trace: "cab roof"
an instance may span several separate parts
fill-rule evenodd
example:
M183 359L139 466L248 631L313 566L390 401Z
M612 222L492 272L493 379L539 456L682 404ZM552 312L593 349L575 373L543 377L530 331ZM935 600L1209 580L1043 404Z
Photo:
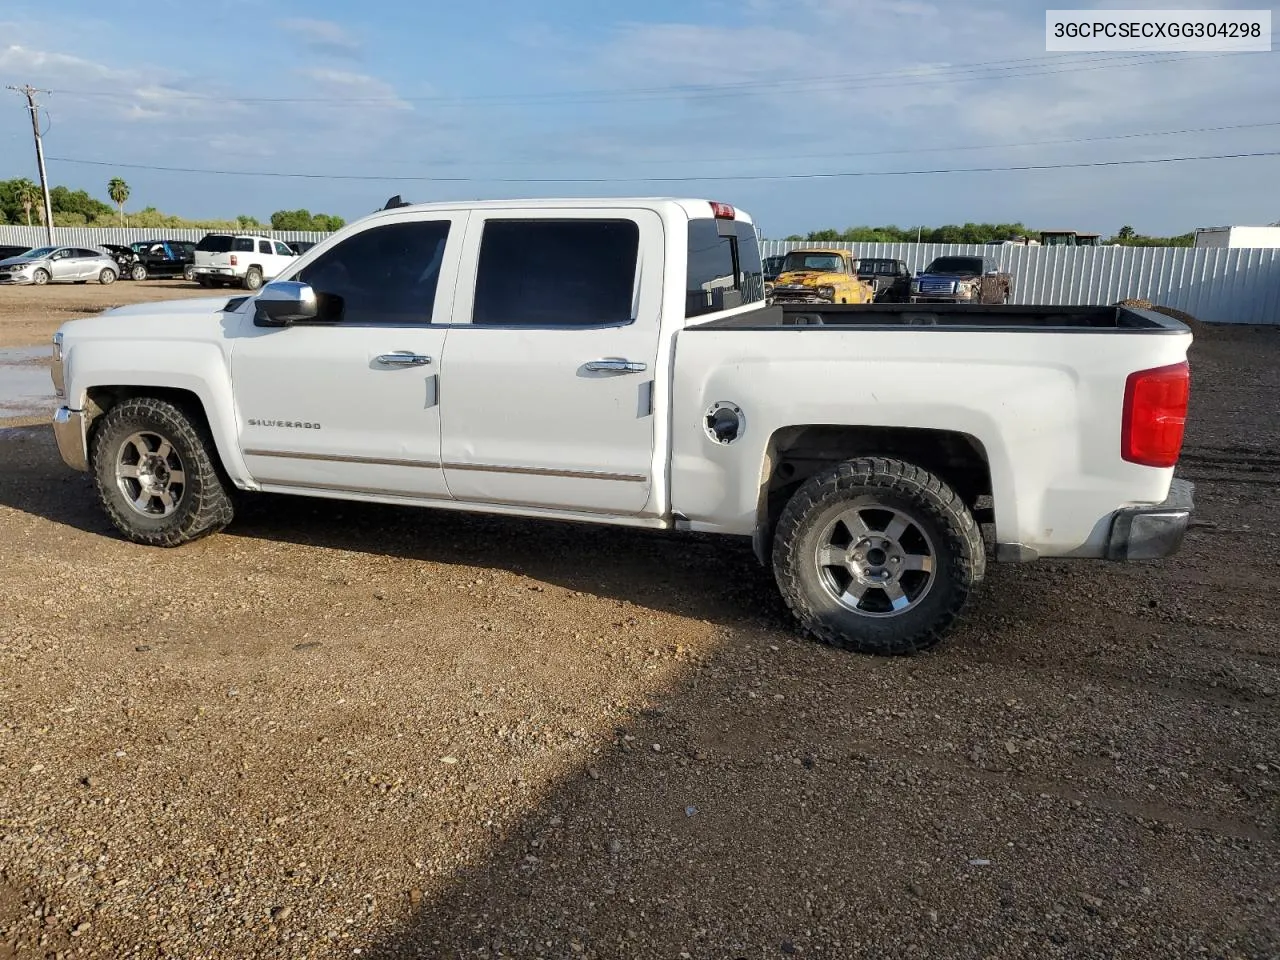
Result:
M548 209L599 209L658 208L669 205L679 208L691 219L708 219L714 216L711 200L691 198L665 197L543 198L529 198L411 203L394 196L379 213L395 210L480 210L497 208L529 210ZM734 205L734 221L753 224L750 214Z

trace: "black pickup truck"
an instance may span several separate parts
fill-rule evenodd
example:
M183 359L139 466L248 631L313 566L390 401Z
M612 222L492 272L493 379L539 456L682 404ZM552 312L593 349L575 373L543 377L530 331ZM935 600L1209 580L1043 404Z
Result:
M891 258L859 258L857 273L859 278L871 284L874 292L873 302L907 302L910 296L911 273L905 261Z

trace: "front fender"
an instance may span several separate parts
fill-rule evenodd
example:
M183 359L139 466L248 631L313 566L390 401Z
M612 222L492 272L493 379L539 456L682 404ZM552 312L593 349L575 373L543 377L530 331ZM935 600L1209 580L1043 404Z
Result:
M216 344L190 341L167 341L161 350L126 339L104 339L72 342L64 350L64 365L67 387L67 405L74 410L85 411L85 431L89 431L95 415L88 393L96 388L131 388L144 395L149 388L186 391L198 400L208 423L220 461L233 482L242 487L251 486L250 478L238 448L228 361L224 352Z

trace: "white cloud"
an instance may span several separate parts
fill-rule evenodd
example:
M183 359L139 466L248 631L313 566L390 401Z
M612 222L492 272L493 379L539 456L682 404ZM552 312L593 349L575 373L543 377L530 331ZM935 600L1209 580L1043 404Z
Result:
M316 52L356 58L362 53L363 43L342 26L332 21L307 18L291 18L279 21L277 25L297 38L307 47Z
M295 72L320 86L321 91L331 93L335 101L345 100L355 101L352 106L361 110L374 109L412 110L411 104L400 98L393 86L377 78L362 73L324 68L304 68Z

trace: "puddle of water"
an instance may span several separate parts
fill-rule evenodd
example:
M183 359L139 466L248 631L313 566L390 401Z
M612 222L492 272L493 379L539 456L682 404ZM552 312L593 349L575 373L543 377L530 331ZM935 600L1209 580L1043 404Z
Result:
M53 388L48 367L36 361L49 357L49 347L0 348L0 417L13 417L49 414L54 406Z

